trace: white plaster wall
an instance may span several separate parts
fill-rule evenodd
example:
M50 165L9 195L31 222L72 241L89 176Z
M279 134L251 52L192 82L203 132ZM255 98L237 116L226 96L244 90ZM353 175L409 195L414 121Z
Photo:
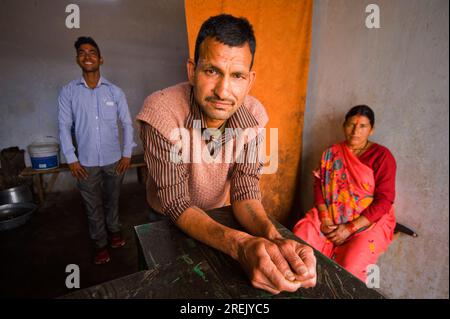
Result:
M390 148L397 161L397 194L395 203L397 220L417 231L419 238L403 236L396 240L387 253L380 258L381 282L380 290L388 297L399 298L449 298L449 220L448 215L449 191L449 80L448 71L449 65L448 0L378 0L374 1L352 0L315 0L314 5L313 30L311 60L304 128L301 194L303 213L312 206L312 183L311 172L325 147L343 139L341 127L344 115L352 105L367 104L374 109L376 117L376 132L373 136L373 140ZM365 7L371 3L376 3L380 7L381 29L366 29L365 24Z

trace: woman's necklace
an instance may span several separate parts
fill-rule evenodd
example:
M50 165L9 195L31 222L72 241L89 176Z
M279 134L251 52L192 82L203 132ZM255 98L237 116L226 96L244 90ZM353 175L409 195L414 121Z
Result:
M357 156L361 155L362 153L367 147L369 143L369 140L367 140L363 148L356 149L352 149L353 153Z

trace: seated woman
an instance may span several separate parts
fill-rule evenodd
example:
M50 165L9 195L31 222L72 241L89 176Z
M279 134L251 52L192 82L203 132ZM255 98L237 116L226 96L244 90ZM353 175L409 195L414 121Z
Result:
M296 235L327 256L335 261L361 280L366 281L366 270L368 265L377 263L378 256L387 249L392 240L396 222L394 214L393 204L395 196L395 185L396 163L394 157L387 148L368 140L374 130L374 113L371 108L365 105L354 106L346 115L344 125L345 141L332 146L323 153L319 169L314 172L314 184L315 206L294 226L293 231Z

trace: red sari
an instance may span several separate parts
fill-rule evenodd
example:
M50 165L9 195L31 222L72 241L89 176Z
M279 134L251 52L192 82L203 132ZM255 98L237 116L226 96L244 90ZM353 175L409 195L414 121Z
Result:
M373 170L361 162L344 143L334 145L325 151L322 156L319 176L315 176L321 179L322 192L329 213L335 224L344 224L358 218L362 212L372 203L375 186ZM320 230L321 223L317 208L312 208L294 227L292 232L323 254L335 261L362 281L366 281L366 270L369 265L376 264L378 258L388 247L392 240L396 221L393 207L376 222L366 229L362 229L352 235L340 246L336 246L330 241L325 236Z

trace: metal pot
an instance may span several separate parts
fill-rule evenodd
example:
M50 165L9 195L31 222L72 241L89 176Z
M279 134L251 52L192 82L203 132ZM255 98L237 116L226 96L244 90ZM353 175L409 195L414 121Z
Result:
M24 224L31 218L33 213L37 210L37 205L33 203L16 203L12 204L0 205L0 231L11 229L18 227Z
M32 193L30 189L27 185L21 185L19 186L7 189L0 191L0 205L6 204L21 203L33 202L33 197Z

